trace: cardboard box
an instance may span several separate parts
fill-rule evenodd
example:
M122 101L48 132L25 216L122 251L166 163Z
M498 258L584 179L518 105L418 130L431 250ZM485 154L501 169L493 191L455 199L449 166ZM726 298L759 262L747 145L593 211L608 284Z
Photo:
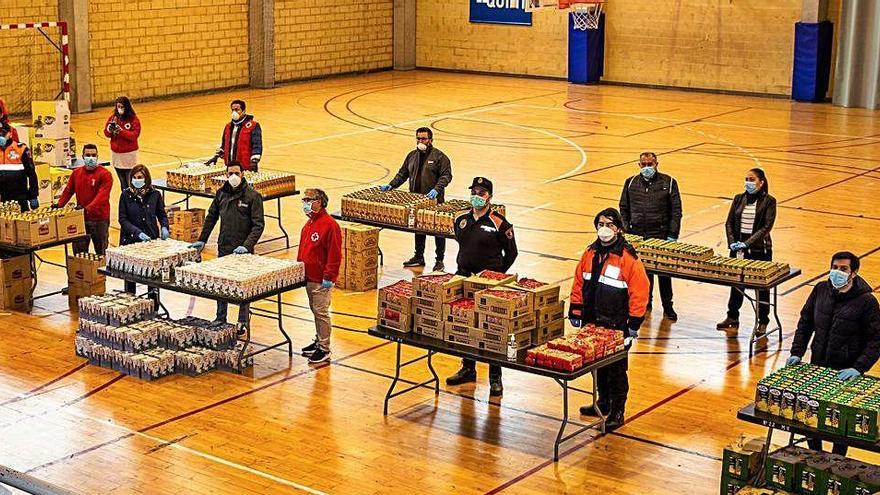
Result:
M818 430L845 436L847 429L847 420L851 415L849 406L838 404L824 400L819 400Z
M456 301L453 301L449 303L443 303L443 308L442 315L444 323L452 323L465 326L476 327L478 323L477 319L476 306L467 309L461 308L457 309L457 313L453 315L451 303Z
M749 483L743 480L737 479L726 475L722 475L720 490L720 495L735 495L743 488Z
M19 142L23 143L29 147L31 146L30 142L30 138L33 133L32 128L28 123L20 122L10 122L10 126L16 131L19 137Z
M795 487L797 492L805 495L827 495L827 477L832 466L844 459L844 457L829 453L817 453L805 460L797 478L795 481Z
M545 325L540 325L533 331L533 341L535 345L543 344L551 340L564 336L564 320L557 320Z
M50 167L50 174L52 197L52 202L57 202L68 182L72 173L71 169L59 167Z
M853 406L849 412L850 416L847 420L847 429L846 436L850 437L874 442L878 440L878 407L872 404L862 404Z
M17 234L15 222L12 218L0 218L0 243L11 245L17 245Z
M20 246L37 246L55 241L57 239L56 218L54 216L35 220L15 220L16 236L16 244Z
M748 480L760 471L760 459L765 443L764 437L755 437L747 439L744 437L737 442L729 445L723 450L722 474L740 480Z
M443 340L447 342L474 348L478 347L478 340L476 336L471 334L465 334L448 332L444 332Z
M30 255L20 255L4 258L0 258L0 285L4 285L23 280L30 280L32 277L30 259Z
M809 456L814 452L797 447L787 447L769 455L765 464L765 479L768 486L788 491L793 491L795 486L795 480L801 478L801 469L802 465Z
M509 277L502 280L494 280L484 279L477 276L473 276L466 278L463 285L464 297L474 298L476 293L482 290L506 285L517 280L517 275L510 275Z
M413 278L413 290L415 297L422 299L432 299L444 303L463 297L463 287L464 277L454 275L448 280L442 283L432 282L430 278L449 274L433 272Z
M84 215L83 210L75 210L68 213L58 213L55 217L57 236L59 240L69 239L86 235Z
M438 327L428 326L422 326L416 325L414 329L414 333L415 333L440 340L444 340L445 337L444 328L443 326Z
M346 288L350 290L359 291L365 291L375 289L377 288L378 280L378 274L376 270L373 270L365 272L351 272L346 269Z
M539 326L545 326L555 321L565 319L566 315L565 308L565 301L558 301L557 303L540 308L535 310L536 320L536 324Z
M415 315L434 319L443 320L443 303L437 300L414 298L414 311Z
M489 289L477 292L475 296L477 311L481 313L490 314L497 317L516 318L526 315L534 316L534 295L528 292L505 288L496 288L490 290L511 294L524 294L526 297L518 297L513 299L509 299L493 293L489 293Z
M509 336L491 332L485 332L476 328L474 331L478 342L478 348L483 349L489 352L503 354L507 355L507 349ZM527 349L533 346L532 335L532 331L528 330L526 331L514 333L514 340L518 349Z
M52 138L43 138L33 137L31 149L34 161L44 162L53 167L67 167L71 157L69 138L56 139Z
M413 317L407 314L395 312L383 311L379 316L377 320L378 325L384 327L403 333L409 333L412 329Z
M441 332L443 331L444 327L442 320L430 318L428 318L421 316L415 316L414 323L414 327L421 330L428 330L427 334L424 331L416 333L421 333L424 335L436 334L437 329Z
M378 269L378 252L375 250L369 250L359 253L344 251L342 255L343 261L346 266L346 273L358 272L377 271Z
M412 299L408 299L403 304L380 300L379 303L379 312L381 313L386 310L388 310L399 313L415 316L413 306Z
M509 318L501 317L477 311L478 323L478 327L481 331L506 335L509 333L514 333L530 331L536 328L536 318L534 312L530 312L522 316L515 318Z
M40 204L49 204L53 202L52 181L52 173L50 165L47 163L35 161L35 169L39 184L38 197Z
M106 275L98 273L98 269L106 264L103 256L91 255L87 257L75 255L67 257L67 261L68 281L86 284L92 284L106 281Z
M514 284L510 284L509 286L516 289L530 292L530 293L534 294L534 305L536 310L557 305L560 301L560 286L555 284L542 286L534 289L530 288L520 287Z
M83 297L104 294L106 291L106 280L99 280L101 281L90 282L81 282L71 281L69 282L68 291L69 295L73 295Z
M33 280L29 278L2 285L0 285L0 309L22 311L30 311L32 303Z
M406 297L391 289L400 284L406 285L406 281L400 281L393 284L379 289L378 294L378 302L387 302L396 305L411 308L407 313L412 313L412 308L414 304L413 296ZM411 293L411 289L405 292Z
M343 240L343 250L355 253L378 249L379 235L379 228L354 223L346 222L340 224Z
M476 332L478 330L472 326L453 323L446 322L448 323L444 323L444 330L445 334L450 335L448 334L457 335L466 338L473 336L475 339L477 336Z
M70 112L68 102L64 100L58 100L54 101L32 101L31 105L32 109L32 124L34 132L34 136L38 138L63 139L68 139L70 136Z

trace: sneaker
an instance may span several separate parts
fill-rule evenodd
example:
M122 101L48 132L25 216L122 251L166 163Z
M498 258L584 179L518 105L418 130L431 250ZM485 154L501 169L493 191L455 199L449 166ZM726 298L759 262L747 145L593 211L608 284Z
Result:
M433 269L434 272L442 272L445 270L445 266L443 262L444 261L437 261L434 266Z
M403 263L403 267L409 268L414 267L425 267L425 261L423 257L415 256L408 260Z
M594 405L590 405L588 406L581 406L579 410L580 414L586 416L594 416L598 417L599 415ZM598 403L599 411L609 411L607 404Z
M723 321L718 323L715 327L719 330L723 330L737 328L739 327L739 320L728 317Z
M330 352L317 348L311 355L309 358L309 364L318 364L327 361L329 361L330 357Z
M760 323L755 330L755 335L757 336L761 336L766 335L767 331L767 326L769 326L765 323Z
M672 322L674 322L678 320L678 316L674 309L670 307L671 308L664 309L664 313L663 317L668 320Z
M475 369L463 367L455 374L451 376L446 379L446 384L452 386L459 385L476 381L476 373Z
M490 389L490 397L499 397L503 395L503 388L502 381L500 377L496 378L490 377L489 381Z
M301 354L304 356L309 357L313 355L318 349L317 343L315 342L314 342L309 345L301 349Z

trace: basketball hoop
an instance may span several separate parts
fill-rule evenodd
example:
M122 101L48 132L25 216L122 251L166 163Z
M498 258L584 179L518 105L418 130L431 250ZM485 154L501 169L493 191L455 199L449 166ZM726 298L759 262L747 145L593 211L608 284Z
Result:
M604 0L559 0L559 9L569 9L575 30L590 30L598 28L604 5Z

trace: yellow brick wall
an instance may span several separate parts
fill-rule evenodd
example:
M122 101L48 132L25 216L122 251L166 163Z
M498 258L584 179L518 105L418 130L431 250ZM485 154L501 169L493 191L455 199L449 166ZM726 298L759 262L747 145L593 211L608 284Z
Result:
M6 102L12 114L30 115L30 102L35 99L52 100L60 92L61 66L59 53L34 29L24 30L0 30L0 50L7 65L7 70L0 71L0 95ZM0 24L7 24L31 22L49 22L58 20L58 0L5 0L0 8ZM45 31L56 43L60 41L60 29L46 27Z
M133 99L153 97L248 84L248 47L247 0L151 0L147 1L89 0L90 57L94 104L112 102L118 95L126 95Z
M275 19L275 81L284 81L343 73L392 67L392 40L393 0L338 0L334 2L323 0L276 0L274 5Z
M417 0L417 66L422 67L494 72L499 73L558 77L567 78L567 17L557 9L534 12L532 26L523 26L484 24L473 24L469 22L469 0Z
M667 1L645 0L610 0L607 7L605 80L666 86L731 90L776 94L790 93L794 24L800 17L802 0L687 0ZM468 1L417 0L417 66L560 77L567 77L567 17L556 10L535 12L532 27L477 24L468 22L469 5Z

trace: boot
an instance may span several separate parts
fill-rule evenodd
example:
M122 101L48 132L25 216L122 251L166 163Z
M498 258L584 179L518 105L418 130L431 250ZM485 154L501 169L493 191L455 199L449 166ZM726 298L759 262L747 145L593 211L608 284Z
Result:
M768 324L764 323L760 323L755 330L755 335L758 336L762 336L766 334L767 332L767 328Z
M498 397L503 395L503 387L501 377L491 377L491 375L489 379L490 391L490 397Z
M443 261L441 260L437 260L433 267L432 271L437 272L442 272L445 270L445 266Z
M664 318L672 322L676 322L678 320L678 316L671 305L665 308L664 309L664 315L663 313Z
M580 414L586 416L594 416L598 417L599 415L596 409L597 405L599 409L603 414L607 414L609 410L609 405L603 400L600 399L596 401L596 405L583 406L580 407Z
M457 373L451 376L446 379L446 384L451 386L460 385L466 383L476 382L476 370L472 368L468 368L462 367Z
M606 432L610 432L615 430L622 426L625 422L625 412L624 408L616 408L610 412L605 424Z
M726 319L716 325L717 330L721 330L734 329L739 327L739 320L729 317L726 318Z

